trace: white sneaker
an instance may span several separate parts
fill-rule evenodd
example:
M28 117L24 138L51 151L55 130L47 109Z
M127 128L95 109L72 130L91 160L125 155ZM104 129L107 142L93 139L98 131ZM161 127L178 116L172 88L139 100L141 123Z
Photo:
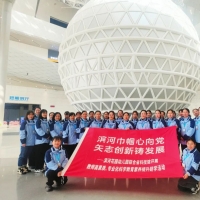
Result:
M197 194L198 193L200 189L199 186L194 189L194 188L191 189L192 193L193 194Z
M42 171L40 170L35 170L34 173L40 173Z

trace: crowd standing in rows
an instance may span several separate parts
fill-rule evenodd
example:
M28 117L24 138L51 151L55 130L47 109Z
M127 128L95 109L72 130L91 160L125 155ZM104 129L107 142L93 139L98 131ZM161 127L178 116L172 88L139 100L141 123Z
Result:
M28 111L25 118L20 127L20 137L21 147L18 162L18 170L19 174L26 174L32 170L36 173L44 172L47 177L46 190L52 192L54 181L56 181L57 186L64 185L67 181L67 177L62 177L61 173L83 135L87 127L98 128L119 129L128 130L133 129L140 130L155 129L176 126L177 140L179 145L181 145L182 155L182 164L184 171L184 176L179 180L178 187L181 190L188 190L195 194L199 191L200 171L199 167L200 159L200 124L199 109L193 109L194 118L191 117L189 109L185 108L179 110L179 115L177 118L174 110L170 109L165 113L164 111L156 110L154 114L149 110L142 110L139 114L137 111L133 111L131 115L127 112L120 110L116 113L112 111L101 113L101 111L89 111L91 112L84 111L75 113L66 111L64 114L64 118L62 121L62 115L58 112L53 113L53 112L48 113L45 109L36 108L35 111Z

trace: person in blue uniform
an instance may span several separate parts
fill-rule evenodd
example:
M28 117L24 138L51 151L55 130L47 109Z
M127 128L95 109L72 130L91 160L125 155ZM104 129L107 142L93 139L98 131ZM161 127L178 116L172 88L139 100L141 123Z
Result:
M116 121L119 125L120 123L123 119L123 110L118 110L117 115Z
M53 122L49 125L50 129L50 133L51 137L52 138L56 136L58 136L62 138L63 132L63 126L62 117L60 112L55 112L52 120Z
M47 110L43 109L40 112L38 119L36 122L35 128L36 132L35 149L35 173L39 173L43 171L44 165L44 158L45 152L49 149L50 135L50 131L49 124L47 120Z
M48 123L51 124L53 122L53 118L54 112L50 112L49 115Z
M67 180L68 180L67 177L62 177L62 171L65 167L68 161L67 156L65 152L61 147L61 145L62 141L60 137L56 136L53 138L52 145L53 145L50 149L46 151L44 159L46 164L45 176L47 177L46 187L45 187L47 192L49 192L53 190L52 184L53 186L55 180L56 183L56 186L59 187L66 184Z
M65 111L64 114L64 119L62 120L63 124L67 121L69 120L69 111Z
M195 123L195 135L196 147L199 152L200 150L200 116L198 116L196 115L194 119Z
M95 119L94 115L95 115L94 111L89 111L89 121L93 121Z
M88 126L88 127L95 128L101 128L103 122L101 118L101 111L95 111L95 118L92 122L91 120Z
M75 119L75 114L74 112L70 112L69 115L69 121L64 124L63 129L63 147L66 151L66 152L68 155L68 159L70 158L74 151L77 145L77 141L76 130L79 126L79 121L78 123Z
M34 148L35 142L35 136L36 132L35 131L35 127L34 112L32 111L28 111L26 114L26 116L20 127L20 134L19 132L20 138L20 145L21 143L20 154L18 160L18 173L21 174L25 174L30 171L27 166L27 161L32 152Z
M118 124L118 129L129 130L134 129L135 128L133 123L129 120L130 116L128 112L124 112L123 116L123 120Z
M136 125L136 129L139 130L143 130L152 129L152 123L151 121L147 119L147 111L145 110L141 110L140 114L140 118L137 123Z
M114 111L110 111L108 114L108 119L103 121L101 128L102 126L102 128L117 129L118 128L118 124L115 120L115 115Z
M167 119L166 117L165 121L167 125L167 127L176 126L176 130L178 143L180 146L180 141L181 137L180 130L181 130L180 121L174 117L174 111L172 109L168 109L170 110L167 110Z
M85 131L85 130L88 126L90 122L87 118L88 114L87 115L87 111L83 110L85 111L82 111L81 116L81 118L77 126L78 126L76 130L77 143L79 142L83 135Z
M194 139L195 129L195 121L190 117L190 113L189 109L185 108L184 107L183 112L182 118L180 118L181 134L181 147L182 151L187 147L186 144L187 139L193 137Z
M83 114L79 111L77 112L76 113L75 118L77 122L81 120L81 115Z
M161 111L161 119L165 120L165 111Z
M161 111L160 110L156 110L155 113L155 117L152 122L152 128L155 129L167 127L167 126L166 122L162 119L161 118Z
M103 114L103 120L107 121L109 118L109 112L107 111L106 110Z
M152 122L153 120L152 115L152 111L151 110L147 110L147 119Z
M200 188L199 189L200 173L200 154L198 150L196 148L196 143L194 139L190 138L188 138L186 143L187 145L185 149L183 150L182 161L183 173L183 177L179 179L178 184L178 189L182 191L187 191L193 194L197 194L199 192Z
M132 115L132 119L131 120L134 125L135 128L138 121L138 115L139 115L137 111L133 111Z

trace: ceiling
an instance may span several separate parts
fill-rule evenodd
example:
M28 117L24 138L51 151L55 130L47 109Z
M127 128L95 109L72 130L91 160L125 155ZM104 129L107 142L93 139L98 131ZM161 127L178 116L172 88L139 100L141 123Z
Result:
M17 50L18 49L10 48L9 52L8 69L8 75L9 77L13 77L21 79L27 79L30 81L41 82L39 83L48 84L54 86L60 86L60 79L57 70L58 64L56 63L50 62L47 60L42 59L34 56Z

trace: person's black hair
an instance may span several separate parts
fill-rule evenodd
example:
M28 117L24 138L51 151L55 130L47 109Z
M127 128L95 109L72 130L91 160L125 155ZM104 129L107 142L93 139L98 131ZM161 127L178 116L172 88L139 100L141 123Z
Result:
M24 120L28 120L28 115L33 114L33 120L34 118L34 111L30 110L28 111L27 111L26 115L24 119Z
M190 138L187 139L186 142L191 141L196 145L196 143L195 139L194 139L190 137Z
M69 111L65 111L64 114L65 115L69 115Z
M39 114L39 117L38 117L39 119L44 119L42 116L42 113L47 113L47 110L46 109L42 109ZM45 119L46 119L46 118Z
M123 116L126 114L128 114L129 117L131 115L127 112L125 112L124 111Z
M83 114L84 112L88 113L86 112L88 111L84 110L80 113Z
M196 108L195 108L191 111L197 110L195 111L199 111L200 110Z
M55 112L52 118L53 121L55 121L55 117L58 113L60 116L60 122L62 120L62 116L60 112Z
M183 111L186 110L189 114L190 112L190 110L188 108L184 108Z
M53 140L58 141L62 141L62 138L60 136L56 136L54 137L53 137L52 141L55 141Z
M147 111L146 110L142 110L141 109L140 114L143 112L145 112L147 115Z
M94 111L89 111L89 114L93 113L94 115Z
M163 112L165 116L165 112L166 111L161 111L162 114Z
M36 108L35 106L34 112L36 109L40 109L41 111L41 108L37 106Z
M54 115L54 112L50 112L49 115L49 116L53 113Z
M168 109L167 111L167 115L169 111L170 113L170 110L173 114L174 112L174 110L172 109Z
M152 115L152 111L151 110L147 110L146 112L150 112Z
M75 115L80 114L80 115L83 114L79 111L75 113L77 114Z
M101 115L101 111L97 110L96 112L95 110L95 114L99 112Z
M184 111L183 110L183 109L179 109L179 113Z
M154 111L156 112L154 113L159 112L161 115L161 110L158 109Z
M118 112L116 113L122 112L123 114L123 110L118 110Z
M106 111L102 114L107 114L105 113L110 114L108 113L110 112Z
M133 111L132 114L136 113L137 117L138 116L138 112L137 111Z
M114 120L115 118L115 112L114 111L109 111L108 114L108 116L111 112L114 116Z
M70 112L69 114L69 118L71 116L75 116L75 113L74 112Z

